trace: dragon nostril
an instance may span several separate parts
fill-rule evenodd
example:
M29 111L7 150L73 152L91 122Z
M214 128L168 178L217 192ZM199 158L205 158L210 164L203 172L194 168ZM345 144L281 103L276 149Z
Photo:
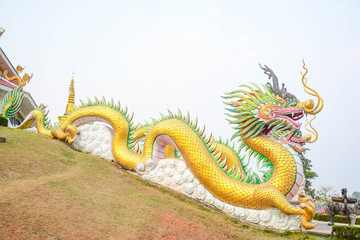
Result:
M301 139L308 141L312 140L310 139L312 138L310 134L309 134L302 136Z

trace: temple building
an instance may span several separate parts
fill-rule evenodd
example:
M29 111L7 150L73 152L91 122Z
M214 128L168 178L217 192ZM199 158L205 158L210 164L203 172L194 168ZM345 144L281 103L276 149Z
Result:
M20 85L24 86L28 83L32 76L31 76L26 73L21 77L19 74L22 72L23 68L19 66L15 69L12 64L1 47L0 48L0 108L1 110L2 103L5 96L8 92L16 88ZM34 100L29 92L24 91L24 99L21 106L19 111L16 117L9 119L9 121L12 126L16 126L20 124L29 113L33 110L38 107ZM5 30L0 27L0 37Z

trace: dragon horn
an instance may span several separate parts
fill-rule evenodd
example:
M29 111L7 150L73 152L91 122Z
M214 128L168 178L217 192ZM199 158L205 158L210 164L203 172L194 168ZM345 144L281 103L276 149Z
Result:
M262 67L260 63L259 64L260 68L265 71L263 72L270 77L269 78L269 79L272 78L273 84L273 85L272 87L270 83L268 83L273 91L273 92L277 93L281 91L280 90L277 76L274 73L268 66L264 65L266 67Z

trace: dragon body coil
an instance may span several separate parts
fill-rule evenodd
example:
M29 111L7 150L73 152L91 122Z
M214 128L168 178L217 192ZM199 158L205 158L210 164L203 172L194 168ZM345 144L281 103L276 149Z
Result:
M122 109L119 104L115 106L113 102L107 104L105 100L83 103L66 114L60 124L54 126L50 126L43 107L31 112L22 124L21 128L29 127L36 119L38 132L47 136L66 140L71 143L78 132L77 128L87 123L98 122L104 122L110 125L113 130L112 152L115 159L124 168L135 171L140 166L147 166L147 159L153 159L155 164L167 157L179 158L184 159L190 171L201 184L217 198L232 205L255 209L262 209L275 207L285 214L293 214L302 216L301 225L307 229L315 227L310 221L314 217L315 209L310 199L298 194L303 178L302 167L296 162L292 154L293 150L301 152L306 141L302 135L297 122L312 105L299 102L295 97L287 93L276 92L272 87L253 84L253 86L243 86L238 90L226 94L224 98L228 100L230 122L235 125L236 132L232 138L238 138L241 143L239 149L245 148L248 153L264 163L270 170L261 177L250 173L238 151L221 141L217 142L211 137L206 137L204 131L197 126L197 120L191 121L189 116L183 116L180 112L176 114L171 113L150 124L133 126L132 117L127 113L127 109ZM301 201L300 208L292 206L288 201L297 195ZM273 81L276 76L272 75Z

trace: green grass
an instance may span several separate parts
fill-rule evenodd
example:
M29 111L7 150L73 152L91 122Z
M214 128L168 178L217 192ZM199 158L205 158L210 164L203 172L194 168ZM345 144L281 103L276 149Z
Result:
M324 239L317 236L291 232L279 233L273 231L257 229L241 223L224 215L200 205L182 196L147 182L100 158L79 152L72 149L63 142L34 133L22 130L0 127L0 137L6 137L6 143L0 143L0 239Z

